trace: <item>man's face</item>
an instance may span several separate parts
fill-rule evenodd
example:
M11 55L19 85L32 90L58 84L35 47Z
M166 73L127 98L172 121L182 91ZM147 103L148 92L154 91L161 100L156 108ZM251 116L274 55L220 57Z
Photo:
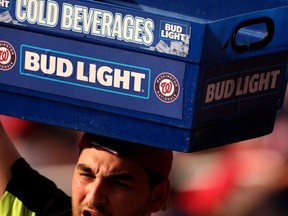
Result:
M72 202L73 216L98 216L102 215L109 216L139 216L150 215L153 207L153 189L149 189L149 179L147 174L141 166L127 159L118 157L105 151L94 149L96 148L87 148L82 151L75 169L72 182Z

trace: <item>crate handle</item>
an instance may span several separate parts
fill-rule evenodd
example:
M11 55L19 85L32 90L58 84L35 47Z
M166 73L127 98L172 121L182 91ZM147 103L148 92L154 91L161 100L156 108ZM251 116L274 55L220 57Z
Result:
M275 28L274 23L272 19L268 17L260 17L262 18L258 18L250 20L245 21L241 23L237 26L233 32L231 41L233 49L238 52L246 52L252 50L260 49L264 47L269 44L273 37ZM236 39L240 37L241 37L241 31L244 31L249 28L259 25L259 26L264 24L265 26L265 32L261 31L262 35L256 42L251 40L249 43L249 40L242 44Z

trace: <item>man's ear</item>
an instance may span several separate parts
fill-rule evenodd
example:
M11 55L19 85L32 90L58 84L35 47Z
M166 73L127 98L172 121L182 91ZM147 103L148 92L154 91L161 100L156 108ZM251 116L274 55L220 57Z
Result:
M156 212L160 210L166 210L168 206L170 191L170 181L168 180L166 180L155 186L154 187L152 190L152 199L151 208L151 212Z

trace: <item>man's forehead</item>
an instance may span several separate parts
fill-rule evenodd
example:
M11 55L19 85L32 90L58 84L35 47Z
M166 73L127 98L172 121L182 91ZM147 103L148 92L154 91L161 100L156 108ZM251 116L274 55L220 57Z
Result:
M96 172L100 170L111 173L129 173L134 174L132 173L137 173L140 171L144 171L144 169L137 163L136 163L128 158L118 157L115 155L105 151L100 150L96 148L85 148L87 149L83 149L79 158L78 164L84 164L92 169Z

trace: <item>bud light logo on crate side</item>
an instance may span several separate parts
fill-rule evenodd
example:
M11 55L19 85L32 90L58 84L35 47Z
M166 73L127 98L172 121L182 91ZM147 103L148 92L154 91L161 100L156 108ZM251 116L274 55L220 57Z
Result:
M188 33L188 27L184 25L175 23L170 23L162 21L161 24L161 37L162 39L173 40L180 41L184 41L186 36Z
M281 77L282 69L279 65L279 67L269 67L262 69L254 70L246 72L240 73L240 75L215 78L208 81L205 86L206 91L204 98L204 107L211 106L220 105L224 103L236 101L240 99L248 99L248 98L264 96L268 94L278 93L281 83Z
M155 47L155 50L159 52L185 57L187 56L189 52L190 34L190 27L187 25L178 23L174 23L165 21L160 21L160 27L159 38L161 39Z
M5 9L10 10L11 8L11 4L10 0L0 0L0 9Z
M21 50L21 69L20 74L40 79L44 79L50 81L92 89L98 91L103 91L114 94L119 94L132 97L136 97L144 99L148 99L150 96L149 89L150 69L115 62L67 53L61 52L54 50L49 50L37 47L22 45Z

